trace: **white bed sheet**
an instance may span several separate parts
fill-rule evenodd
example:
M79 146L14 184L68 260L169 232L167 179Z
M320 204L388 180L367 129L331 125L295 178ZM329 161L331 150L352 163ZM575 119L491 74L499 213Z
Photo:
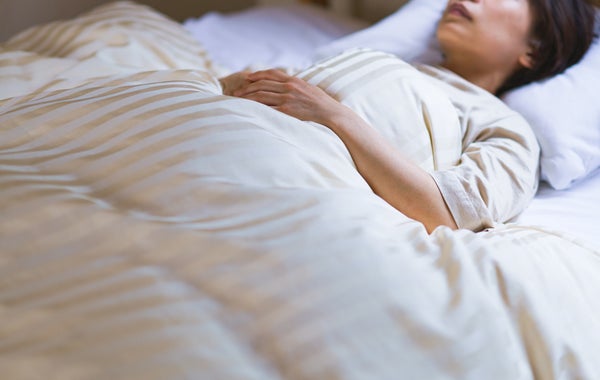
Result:
M567 190L555 190L545 183L541 184L539 191L531 204L519 218L517 222L532 225L536 225L564 232L600 246L600 170L596 170L589 177Z
M246 68L277 67L300 68L308 65L314 61L316 49L321 46L367 25L357 20L337 16L330 12L306 5L291 5L275 7L258 7L230 14L210 13L200 18L186 20L184 26L193 36L205 46L209 56L227 71L236 71ZM600 169L589 177L568 190L556 191L542 181L539 191L529 208L517 219L518 223L539 226L566 232L576 237L600 246Z

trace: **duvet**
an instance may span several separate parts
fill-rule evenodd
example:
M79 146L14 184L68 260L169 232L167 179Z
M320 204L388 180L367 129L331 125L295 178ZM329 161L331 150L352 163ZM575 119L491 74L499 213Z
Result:
M180 26L148 8L125 2L102 7L75 19L34 27L0 46L0 374L9 379L600 379L600 253L581 241L529 226L509 224L480 233L439 228L429 236L420 224L403 216L374 194L356 170L345 146L326 127L293 119L260 104L221 95L216 68ZM439 131L416 115L417 130L385 129L427 170L454 164L460 152L460 136L452 128ZM430 111L433 119L444 117L445 107Z

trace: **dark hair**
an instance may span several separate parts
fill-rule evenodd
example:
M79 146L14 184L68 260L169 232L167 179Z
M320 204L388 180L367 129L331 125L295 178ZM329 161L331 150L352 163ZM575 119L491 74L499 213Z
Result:
M579 61L586 52L594 39L595 7L586 0L529 0L533 16L532 34L533 60L533 65L532 69L522 68L516 71L503 85L498 92L500 94L519 86L550 77L562 72Z

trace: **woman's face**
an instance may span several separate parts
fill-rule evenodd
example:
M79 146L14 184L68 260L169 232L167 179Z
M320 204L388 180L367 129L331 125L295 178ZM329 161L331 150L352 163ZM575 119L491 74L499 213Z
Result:
M531 50L530 33L533 20L529 0L449 0L447 7L438 25L437 36L442 49L449 59L453 55L460 55L462 61L475 65L480 68L494 69L503 68L514 71L521 66L531 67L531 59L529 54Z

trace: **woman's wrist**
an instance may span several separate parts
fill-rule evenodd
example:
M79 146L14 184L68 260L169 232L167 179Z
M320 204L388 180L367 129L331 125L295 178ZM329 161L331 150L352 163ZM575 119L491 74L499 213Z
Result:
M354 127L358 124L365 123L354 111L340 103L333 112L329 112L326 122L322 123L331 129L332 131L341 136L347 134Z

